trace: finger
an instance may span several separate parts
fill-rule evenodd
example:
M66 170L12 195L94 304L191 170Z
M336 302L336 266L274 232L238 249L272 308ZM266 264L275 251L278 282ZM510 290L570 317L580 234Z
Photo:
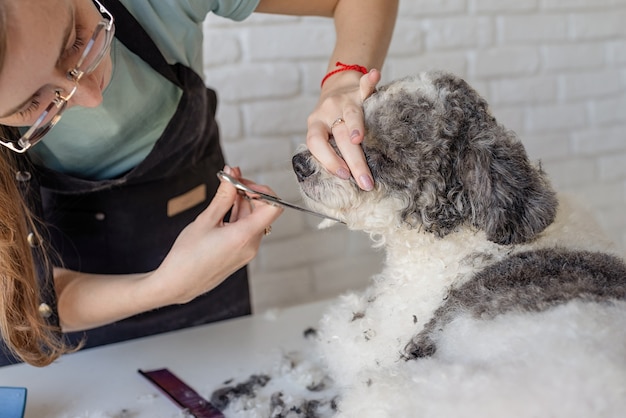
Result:
M240 167L237 166L233 167L226 166L225 169L226 173L238 179L242 177L242 175ZM230 172L226 171L226 169L227 167Z
M343 179L350 179L350 171L347 164L336 152L329 142L330 137L327 126L320 120L309 125L306 141L307 147L317 160L330 172Z
M368 191L372 190L374 187L373 177L367 164L366 159L361 146L348 140L337 140L337 145L355 180L361 189Z
M209 223L211 225L221 225L224 217L233 206L238 197L237 189L233 185L226 181L221 181L220 185L217 190L215 195L206 209L198 215L196 219L197 221Z
M360 80L360 89L362 100L364 100L372 94L375 90L377 85L381 79L381 72L375 69L371 69L368 73L362 76Z
M254 226L257 234L266 235L266 229L271 226L274 221L284 212L284 208L281 206L273 205L266 202L260 201L265 204L255 206L255 211L246 218L244 219L254 221Z
M346 123L346 129L351 142L355 144L360 144L364 138L364 116L362 106L356 107L351 106L344 109L344 116ZM379 71L372 69L371 71L361 77L360 82L360 86L361 100L363 101L375 91L377 83L380 81L381 76ZM353 168L352 164L348 163L349 168Z
M238 191L237 196L233 204L228 221L230 222L234 222L240 217L245 216L250 213L253 208L251 202L243 196L241 192ZM232 167L225 165L224 168L224 172L229 175L241 181L241 170L238 166Z
M249 211L250 202L241 195L241 192L238 192L230 212L230 215L227 222L235 222L241 217L250 212Z
M344 116L346 121L345 126L335 126L333 133L338 147L344 160L348 166L353 177L361 189L368 191L372 190L374 186L373 177L367 163L362 149L359 144L361 143L364 137L364 116L362 108L351 107L344 109ZM360 90L362 99L364 100L375 91L377 83L381 80L381 73L377 70L373 69L361 77L360 82Z
M247 200L252 208L259 207L259 205L267 205L275 207L283 208L280 204L266 200L265 198L259 197L261 195L255 195L251 192L251 199ZM260 185L253 182L242 179L245 184L252 189L260 193L271 196L278 197L276 193L269 187L264 185ZM255 207L252 202L253 202L257 205Z
M272 223L284 212L284 208L282 207L266 204L262 201L255 201L255 209L247 216L239 218L237 222L226 225L227 228L232 228L233 231L237 230L239 236L246 236L253 245L257 245L263 236L267 235L267 230L271 228Z
M260 199L255 199L253 193L250 194L252 198L248 198L245 196L239 195L235 202L235 207L237 208L236 217L231 217L231 222L235 222L236 220L241 219L251 214L254 210L262 205L276 206L276 204ZM277 194L268 186L258 184L248 179L238 177L239 181L252 189L261 193L277 197ZM283 208L279 206L281 214Z
M362 108L361 106L352 105L348 106L345 106L343 110L343 118L344 122L335 125L332 129L332 133L336 140L338 139L342 141L347 140L355 144L360 144L364 137L364 118Z

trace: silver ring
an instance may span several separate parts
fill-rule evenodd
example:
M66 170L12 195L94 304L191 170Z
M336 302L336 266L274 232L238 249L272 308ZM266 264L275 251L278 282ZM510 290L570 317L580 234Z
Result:
M331 125L330 129L332 130L336 125L343 123L345 123L345 121L342 117L338 117Z
M264 235L266 236L271 234L272 228L270 224L269 226L265 227L264 231Z

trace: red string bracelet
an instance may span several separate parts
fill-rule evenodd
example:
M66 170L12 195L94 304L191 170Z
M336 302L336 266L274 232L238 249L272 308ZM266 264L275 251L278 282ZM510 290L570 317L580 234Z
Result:
M356 64L350 65L345 64L338 61L335 65L339 68L329 72L325 75L321 82L321 88L327 79L333 75L345 71L349 71L351 70L360 72L363 74L367 74L368 72L367 68Z

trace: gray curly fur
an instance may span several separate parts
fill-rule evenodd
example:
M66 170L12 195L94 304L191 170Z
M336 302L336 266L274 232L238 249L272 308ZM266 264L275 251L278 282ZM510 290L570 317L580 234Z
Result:
M626 265L618 258L607 254L582 251L574 251L555 249L545 249L519 253L493 265L476 274L473 279L457 288L451 290L443 305L436 310L432 318L404 349L406 359L425 357L435 354L437 337L447 324L464 312L476 318L489 319L507 312L539 312L575 299L599 303L608 303L612 300L626 300Z
M375 180L392 193L400 196L408 203L402 214L404 220L415 227L421 225L428 231L444 236L466 222L485 231L489 240L501 244L514 244L530 241L554 220L558 202L542 170L530 164L523 146L514 133L504 128L489 112L487 102L463 80L451 74L435 72L433 83L438 93L434 99L415 90L388 91L391 85L383 86L364 103L367 132L362 147ZM394 95L384 98L384 105L368 106L368 101L380 99L381 95Z

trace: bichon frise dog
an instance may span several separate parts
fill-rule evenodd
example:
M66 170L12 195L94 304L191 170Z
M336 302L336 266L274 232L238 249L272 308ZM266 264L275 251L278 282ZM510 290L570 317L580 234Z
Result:
M531 164L518 137L495 120L486 102L463 80L449 73L431 72L395 81L378 89L364 104L366 134L362 146L377 187L365 193L353 181L343 180L325 171L306 149L293 156L293 166L308 207L344 221L350 229L366 231L387 254L384 269L364 292L344 295L330 307L320 323L318 348L337 389L335 416L355 418L470 417L626 417L626 267L589 216L553 191L541 167Z

